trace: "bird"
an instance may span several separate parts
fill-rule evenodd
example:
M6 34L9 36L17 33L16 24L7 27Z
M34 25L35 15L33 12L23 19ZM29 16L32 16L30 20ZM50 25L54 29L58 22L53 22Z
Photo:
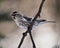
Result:
M28 17L22 14L17 11L14 11L11 15L13 20L14 20L18 27L22 28L27 29L27 28L31 23L33 19L33 18ZM48 21L44 19L39 19L41 20L36 20L33 26L33 28L34 28L39 25L47 22L55 22L53 21Z

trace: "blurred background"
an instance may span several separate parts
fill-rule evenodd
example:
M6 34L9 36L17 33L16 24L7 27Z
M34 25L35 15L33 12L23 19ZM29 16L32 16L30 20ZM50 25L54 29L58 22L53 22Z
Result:
M18 27L17 26L13 20L12 21L11 14L14 10L15 11L21 12L25 15L29 17L34 17L36 14L39 8L39 6L41 2L41 0L0 0L0 48L16 48L19 42L20 41L18 41L22 33L22 30ZM43 6L41 14L41 18L44 19L51 21L54 20L52 21L56 21L56 27L54 29L58 30L56 32L60 33L60 0L46 0ZM18 31L19 29L20 31L21 32Z

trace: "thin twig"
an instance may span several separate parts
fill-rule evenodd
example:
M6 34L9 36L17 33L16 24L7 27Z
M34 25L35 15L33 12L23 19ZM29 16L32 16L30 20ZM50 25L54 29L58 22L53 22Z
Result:
M28 27L27 31L24 33L23 32L23 36L20 43L19 42L18 48L20 48L22 44L24 39L27 35L27 33L29 33L33 46L33 48L36 48L33 38L31 32L33 26L35 21L36 21L37 17L40 17L40 15L42 8L43 5L45 0L42 0L41 4L38 11L36 15L29 26Z
M19 45L18 44L18 48L20 48L24 40L24 39L27 35L27 30L24 34L23 32L23 36Z

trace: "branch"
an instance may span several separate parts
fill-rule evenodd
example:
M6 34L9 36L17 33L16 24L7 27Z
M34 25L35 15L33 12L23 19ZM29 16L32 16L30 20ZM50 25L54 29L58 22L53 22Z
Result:
M30 25L32 27L38 16L40 17L41 12L42 8L43 5L45 0L42 0L41 4L37 13L32 21Z
M19 42L18 48L20 48L22 44L24 39L27 35L27 33L29 33L33 46L33 48L36 48L33 38L31 32L33 26L37 18L41 16L40 15L42 8L43 5L45 0L42 0L41 4L37 13L31 23L28 27L27 31L24 33L23 32L23 36L20 43Z

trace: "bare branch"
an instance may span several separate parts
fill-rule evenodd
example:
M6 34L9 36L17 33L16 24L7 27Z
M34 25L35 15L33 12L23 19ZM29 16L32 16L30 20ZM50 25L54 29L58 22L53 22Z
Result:
M27 35L27 33L29 33L33 46L33 48L36 48L33 38L31 32L32 28L34 24L34 23L39 16L40 18L40 15L42 8L43 5L45 0L41 0L43 1L41 3L38 11L31 23L28 27L27 31L24 33L23 32L23 36L20 43L19 44L18 48L20 48L22 44L24 39Z

